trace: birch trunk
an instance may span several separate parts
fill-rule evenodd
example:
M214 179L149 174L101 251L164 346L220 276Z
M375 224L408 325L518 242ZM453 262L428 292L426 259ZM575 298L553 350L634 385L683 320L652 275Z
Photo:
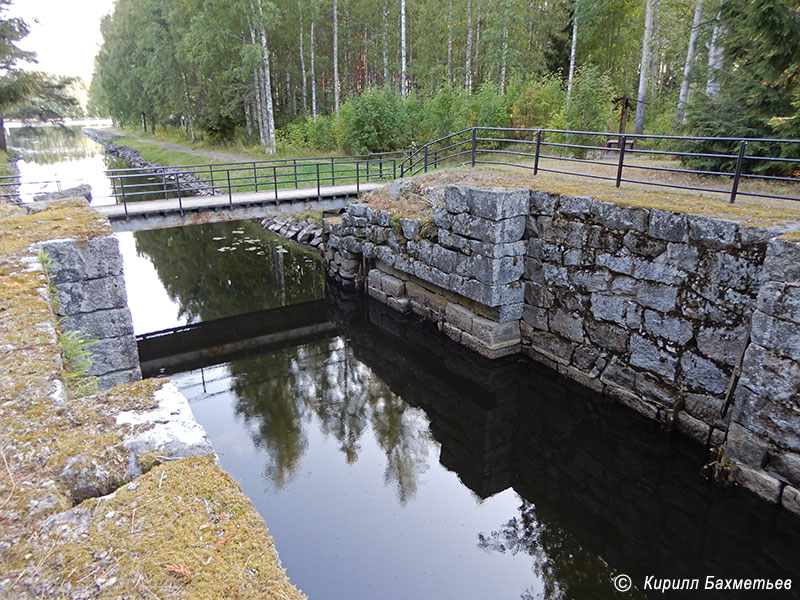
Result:
M388 28L388 14L389 10L388 6L388 2L385 2L383 9L383 84L384 86L388 85L389 77L389 67L388 44L388 39L389 35Z
M676 126L685 122L685 108L688 101L690 88L690 78L697 45L697 41L699 34L700 24L702 20L704 0L697 0L689 41L686 60L684 68L675 121Z
M452 47L453 43L452 22L453 11L452 6L452 0L449 0L447 28L448 28L448 39L447 46L448 50L447 59L447 83L449 87L453 83L452 76Z
M302 87L302 103L303 117L305 118L307 114L307 77L304 53L303 32L303 20L301 0L298 0L299 22L299 50L301 67Z
M339 80L338 57L338 25L337 0L333 0L333 74L334 80L333 84L334 88L334 110L337 114L339 110Z
M253 135L253 128L251 112L251 106L249 100L245 100L244 105L244 111L246 127L247 132L250 139Z
M508 41L508 25L506 24L504 28L502 50L501 62L500 79L499 92L501 96L505 94L506 67L507 63Z
M407 68L406 61L407 57L406 52L406 0L401 0L401 96L405 99L407 95Z
M641 134L643 130L646 101L648 80L654 15L655 0L646 0L646 7L645 26L642 47L642 53L640 67L640 72L634 128L634 134Z
M479 82L479 64L478 60L481 35L481 13L480 4L478 7L475 28L475 40L473 46L474 51L472 68L473 68L473 77L474 82Z
M469 95L472 90L471 65L472 43L472 0L468 0L468 12L467 35L465 59L465 89Z
M568 76L567 97L567 104L570 101L574 77L576 57L576 53L578 28L579 0L575 0L575 7L573 17L573 22L571 46Z
M718 80L718 72L723 68L724 55L723 48L720 42L720 37L723 33L723 28L720 22L721 14L720 10L716 18L708 51L708 74L706 90L706 95L713 100L717 100L720 89L720 84Z
M315 45L314 26L314 22L312 19L310 26L310 55L311 87L312 115L313 121L316 122L317 118L317 104L316 85L315 62Z
M267 38L263 18L263 11L259 2L258 9L260 21L259 26L259 32L262 54L262 63L261 67L263 88L262 104L264 125L266 129L265 136L266 140L265 147L265 152L269 154L274 153L276 149L276 144L274 122L274 116L272 96L272 88Z

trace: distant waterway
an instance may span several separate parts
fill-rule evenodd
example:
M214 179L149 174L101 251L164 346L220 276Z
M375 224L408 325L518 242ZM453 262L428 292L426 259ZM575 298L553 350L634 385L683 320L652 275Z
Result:
M663 597L659 591L643 589L646 578L790 578L794 590L779 597L795 597L800 586L800 521L737 490L720 488L705 481L699 472L707 457L702 446L659 430L658 425L565 380L526 359L485 360L456 345L435 330L378 305L345 296L326 286L318 255L262 232L257 223L242 222L120 234L130 303L138 333L323 299L331 328L297 342L267 343L240 355L172 376L211 438L222 465L238 480L268 524L289 577L313 599L585 599ZM614 592L614 577L628 574L635 587L624 595ZM715 597L737 597L728 590Z

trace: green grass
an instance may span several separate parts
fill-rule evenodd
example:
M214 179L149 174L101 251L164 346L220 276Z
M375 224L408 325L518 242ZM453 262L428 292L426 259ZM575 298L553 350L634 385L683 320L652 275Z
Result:
M17 175L17 170L15 164L15 159L8 154L7 152L0 150L0 176L10 176Z

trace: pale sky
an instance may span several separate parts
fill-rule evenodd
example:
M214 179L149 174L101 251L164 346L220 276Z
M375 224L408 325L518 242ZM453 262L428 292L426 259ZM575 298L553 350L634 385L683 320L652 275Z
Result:
M22 17L30 27L30 34L19 44L23 49L37 52L38 63L30 68L61 75L82 77L89 85L93 70L93 61L102 40L99 29L101 18L113 9L114 0L14 0L9 11L9 15Z

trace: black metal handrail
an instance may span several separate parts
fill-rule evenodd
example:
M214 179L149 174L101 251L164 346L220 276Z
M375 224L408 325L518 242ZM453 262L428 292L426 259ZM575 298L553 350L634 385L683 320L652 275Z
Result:
M800 164L800 140L763 138L697 137L666 135L626 134L565 130L499 127L473 127L443 137L419 147L398 165L400 176L412 176L441 166L486 165L519 167L532 170L535 175L540 171L594 179L613 181L617 188L626 183L685 190L726 194L732 204L740 196L787 200L800 200L800 187L790 194L746 191L739 190L741 180L757 180L800 184L797 169L790 175L778 175L744 171L747 164L766 163ZM733 171L683 168L638 163L630 160L631 156L683 159L718 159L735 161ZM673 173L701 177L732 178L732 184L725 189L637 178L630 175L632 169L647 172ZM789 156L762 156L747 153L747 144L787 144L798 148ZM735 143L737 152L690 152L684 147L693 142ZM613 174L602 174L555 168L553 164L541 165L543 159L558 163L587 164L609 167ZM678 142L679 147L663 149L664 142ZM468 155L468 160L454 160Z

